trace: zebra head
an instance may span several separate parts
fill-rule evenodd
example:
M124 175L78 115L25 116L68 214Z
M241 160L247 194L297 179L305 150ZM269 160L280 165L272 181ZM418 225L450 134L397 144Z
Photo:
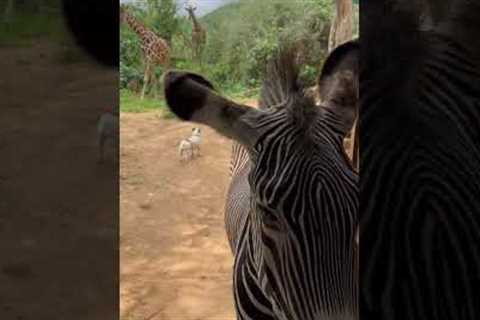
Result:
M220 133L241 143L250 152L251 168L249 179L250 191L251 251L249 255L256 270L259 285L271 302L278 319L353 319L356 312L356 284L354 248L358 201L357 176L351 169L343 149L342 140L351 127L356 113L357 102L358 44L351 41L332 52L325 63L316 85L323 102L318 106L298 80L299 71L294 50L287 48L280 50L268 66L261 93L259 109L246 106L227 99L216 93L211 83L199 75L185 72L171 71L166 73L164 77L166 100L171 110L181 119L201 123L213 128Z

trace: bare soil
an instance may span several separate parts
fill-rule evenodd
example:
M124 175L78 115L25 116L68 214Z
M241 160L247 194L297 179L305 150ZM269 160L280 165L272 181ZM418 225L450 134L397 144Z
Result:
M0 264L0 319L34 320L97 320L112 319L112 307L116 302L117 266L117 186L118 164L110 158L104 165L97 165L96 123L103 109L118 102L116 75L87 61L59 66L58 53L62 49L48 42L41 41L28 48L0 48L1 77L0 82ZM234 320L231 272L233 261L226 239L223 216L231 143L208 128L202 126L203 138L200 157L183 164L177 154L177 143L190 134L193 125L163 118L156 113L121 114L120 213L120 312L122 320Z
M112 308L115 304L115 273L118 257L115 250L117 235L116 221L117 179L118 166L113 163L97 166L96 126L98 117L106 106L110 106L117 101L116 73L102 68L85 58L70 64L61 61L63 49L60 45L40 39L30 47L0 47L0 284L0 318L5 320L112 319Z
M231 153L231 141L221 136L208 127L199 126L202 130L201 156L186 163L181 163L177 150L180 140L189 136L194 125L176 120L164 120L160 114L151 112L140 114L122 113L121 118L120 214L121 218L120 239L121 271L120 306L122 320L142 320L147 319L170 320L234 320L232 286L232 271L233 259L227 241L224 226L224 215L225 195L229 183L228 170ZM255 106L257 101L251 100L243 103ZM347 148L350 142L346 139Z
M121 216L120 240L121 270L121 319L126 320L156 319L161 320L229 320L234 318L231 269L233 261L224 230L224 212L225 194L229 179L228 170L231 148L231 142L207 127L201 126L202 132L201 156L182 164L177 152L178 142L190 135L193 124L164 119L157 113L139 114L121 114L120 212Z

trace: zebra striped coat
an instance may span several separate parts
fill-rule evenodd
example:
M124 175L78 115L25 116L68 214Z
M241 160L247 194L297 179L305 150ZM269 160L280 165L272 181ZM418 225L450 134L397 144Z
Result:
M473 1L430 2L434 15L403 1L371 1L362 8L362 66L360 130L362 147L361 160L361 198L360 213L361 221L360 296L361 302L360 315L362 319L455 320L469 320L480 319L480 45L478 39L480 32L480 4Z
M234 147L238 151L232 166L232 184L227 202L226 223L228 237L235 257L233 282L235 303L238 319L314 320L357 319L357 281L354 236L357 225L358 194L357 177L343 149L343 138L351 127L355 115L358 45L352 41L333 52L325 64L318 80L325 106L319 107L304 92L304 87L298 83L298 68L295 64L295 51L284 49L269 66L263 86L259 109L239 105L216 94L211 84L199 75L179 72L168 72L165 77L165 93L170 109L181 118L206 124L238 142Z

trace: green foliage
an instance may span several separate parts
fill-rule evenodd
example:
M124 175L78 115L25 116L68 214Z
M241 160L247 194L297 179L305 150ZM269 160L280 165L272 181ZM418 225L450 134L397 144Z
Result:
M0 45L14 45L29 44L31 40L39 36L51 38L55 40L61 40L68 39L69 35L62 20L60 5L59 1L49 1L53 11L39 13L37 7L33 6L33 2L25 2L23 3L19 2L12 11L8 18L3 16L4 5L0 5L1 14L0 17Z
M173 34L175 34L179 26L179 19L175 14L177 10L176 2L173 0L147 0L145 6L125 5L126 9L161 37L170 42ZM143 75L145 66L143 62L143 53L141 49L141 42L136 33L131 30L129 26L122 24L120 30L120 84L121 88L128 88L132 83L141 88L143 85ZM159 80L164 70L160 66L156 66L154 72ZM158 88L150 88L150 92L154 90L158 92Z
M120 32L121 41L120 42L120 88L127 88L133 81L137 82L140 87L143 83L143 73L144 67L142 61L142 54L140 46L141 44L139 38L127 27L122 25Z
M308 65L304 67L300 75L300 77L304 83L306 83L310 85L313 85L317 77L318 77L319 69L313 66L309 65Z
M250 100L254 98L256 99L259 95L260 88L258 87L253 87L255 88L248 87L240 83L236 83L221 91L222 94L230 99L236 100L237 101Z
M313 84L327 53L328 39L334 9L332 0L297 0L293 1L277 0L260 1L256 0L241 0L224 6L198 19L207 31L207 42L203 52L201 64L195 63L192 58L191 37L192 23L186 16L177 14L184 8L178 8L174 0L146 0L145 6L136 8L136 15L163 37L170 40L173 67L200 73L210 80L219 90L233 98L250 98L256 96L265 70L266 63L282 43L293 43L298 47L304 66L301 76L308 84ZM141 77L143 73L142 56L138 39L132 32L122 26L121 37L121 86L126 88L130 80L142 81ZM355 5L355 21L358 26L358 5ZM354 30L358 35L358 27Z
M127 88L132 82L136 82L140 85L141 84L143 80L143 76L142 71L137 68L131 66L122 61L120 61L120 87L123 88Z
M130 66L135 66L137 67L141 65L142 59L142 53L140 47L141 44L139 39L129 28L122 27L120 34L121 39L120 44L120 61Z
M304 51L307 66L315 67L318 69L326 53L332 5L330 0L319 0L314 2L306 0L294 1L273 0L267 1L241 0L240 2L225 6L203 18L208 30L208 43L205 50L206 62L212 66L208 74L212 79L228 86L238 82L248 87L254 87L260 84L266 63L280 43L291 42L298 43Z
M171 42L172 35L178 30L178 18L176 17L176 13L178 9L177 4L174 0L147 0L147 15L146 20L147 24L153 28L157 33L169 43Z
M14 0L9 3L13 6L7 6L7 1L0 1L0 12L4 14L0 18L0 46L29 46L39 38L49 39L56 48L56 52L52 57L57 62L63 64L72 64L86 61L88 59L84 52L75 44L73 39L64 22L60 0ZM30 61L24 61L20 59L18 62L26 64L31 63Z
M123 112L141 113L142 112L155 111L159 112L164 118L172 118L173 114L169 110L166 105L164 101L160 101L149 97L145 97L142 101L137 94L133 93L125 88L120 91L120 100L121 102L120 107L120 111Z

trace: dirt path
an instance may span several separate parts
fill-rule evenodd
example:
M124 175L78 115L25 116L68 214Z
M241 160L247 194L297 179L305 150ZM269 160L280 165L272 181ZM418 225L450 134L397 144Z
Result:
M201 126L203 136L201 157L185 164L180 163L177 152L177 143L190 134L193 125L175 120L165 120L155 113L134 114L124 113L121 117L120 213L121 217L120 240L121 270L121 320L235 320L231 285L232 281L231 272L233 261L227 242L224 227L224 212L225 194L229 179L228 170L231 149L231 142L205 126ZM243 103L256 106L256 101L250 100Z
M103 108L116 102L116 73L97 66L86 59L70 64L62 64L58 61L63 51L60 45L40 39L29 47L0 47L0 61L2 73L0 82L0 253L0 319L93 319L104 320L112 317L114 279L111 275L116 266L116 211L116 178L118 166L99 166L96 162L97 157L96 122Z
M201 126L203 137L201 149L202 156L186 164L180 163L177 153L177 143L190 134L192 125L174 120L161 119L157 113L121 114L121 164L120 168L121 256L121 320L227 320L234 319L233 301L231 286L231 271L233 260L226 239L223 216L224 197L228 180L228 169L231 143L207 127Z

